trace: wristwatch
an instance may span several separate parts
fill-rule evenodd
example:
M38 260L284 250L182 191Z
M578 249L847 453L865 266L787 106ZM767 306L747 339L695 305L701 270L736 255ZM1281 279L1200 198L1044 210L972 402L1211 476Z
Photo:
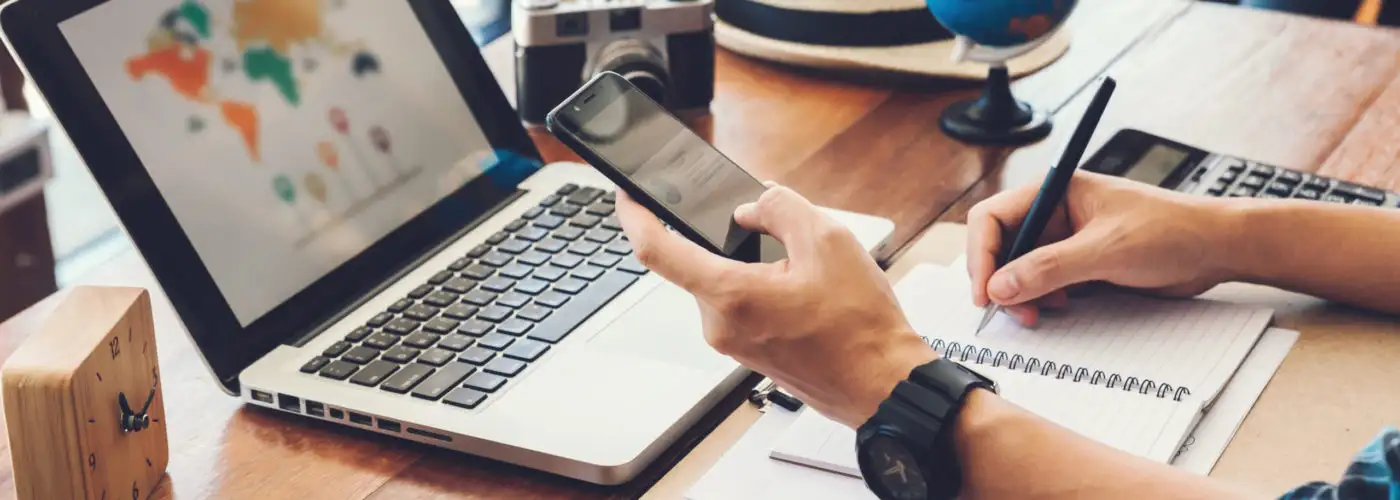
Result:
M858 429L857 440L858 464L867 486L882 500L899 500L954 499L961 488L961 471L953 441L953 426L968 396L973 390L984 389L997 392L995 381L957 363L940 357L911 371L907 379L899 383L873 416Z

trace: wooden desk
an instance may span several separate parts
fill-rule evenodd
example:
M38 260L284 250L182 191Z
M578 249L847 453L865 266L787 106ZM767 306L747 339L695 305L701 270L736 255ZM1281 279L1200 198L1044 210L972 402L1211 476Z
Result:
M1070 22L1076 42L1057 64L1015 83L1018 96L1046 109L1062 110L1055 140L1016 151L970 148L937 133L936 116L948 102L976 94L977 88L936 82L853 82L769 65L720 52L713 114L692 124L728 154L761 177L781 180L825 205L886 216L897 222L896 243L908 242L938 217L956 218L962 206L1001 187L1034 179L1049 164L1081 107L1080 90L1105 68L1135 68L1144 73L1119 88L1142 86L1134 98L1115 98L1113 125L1181 117L1184 109L1201 113L1203 132L1183 139L1212 138L1197 143L1273 161L1285 154L1318 161L1338 148L1349 131L1366 129L1364 117L1381 91L1396 75L1400 34L1202 5L1170 23L1181 3L1161 0L1083 0ZM554 498L630 498L643 494L738 404L736 398L714 411L632 483L619 487L597 487L475 458L243 406L218 391L163 297L155 292L156 319L169 408L172 455L169 479L156 493L156 498ZM0 326L0 359L8 355L41 321L56 302L51 299ZM154 287L141 260L130 253L86 281ZM570 158L551 138L535 136L550 160ZM1354 176L1388 167L1383 154ZM1197 75L1186 67L1217 67L1219 73ZM0 460L0 484L10 472L7 460ZM1362 140L1355 155L1371 154ZM1372 129L1392 119L1381 113ZM1187 87L1173 81L1193 74ZM1270 119L1258 125L1249 118Z

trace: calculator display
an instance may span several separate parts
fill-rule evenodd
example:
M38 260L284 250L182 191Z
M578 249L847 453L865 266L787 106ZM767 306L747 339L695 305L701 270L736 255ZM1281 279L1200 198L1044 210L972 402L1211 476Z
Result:
M1152 185L1159 185L1171 176L1174 171L1189 154L1190 152L1160 144L1152 146L1123 176L1127 178Z

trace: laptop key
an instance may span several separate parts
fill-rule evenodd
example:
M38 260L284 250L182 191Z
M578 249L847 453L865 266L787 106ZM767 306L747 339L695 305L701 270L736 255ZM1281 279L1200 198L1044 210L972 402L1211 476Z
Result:
M600 228L596 228L589 231L585 235L585 239L593 242L602 244L610 242L616 237L618 233L612 230Z
M474 315L478 310L478 307L464 303L459 303L445 309L442 313L443 317L461 320L467 319Z
M592 203L606 193L604 190L593 187L582 187L577 191L569 195L566 199L567 202L580 205L587 205Z
M420 326L420 322L404 317L399 317L384 326L384 330L391 333L399 335L406 335L413 332L415 330Z
M575 328L629 286L638 280L637 276L628 273L610 272L588 286L584 292L574 296L538 325L527 336L528 338L550 343L557 343L570 333ZM536 301L548 306L544 301L545 297L551 291L541 295Z
M433 292L423 299L423 302L428 305L440 308L449 306L458 301L458 294L442 290Z
M421 349L430 347L439 340L439 336L425 332L418 332L404 338L403 345Z
M530 297L521 293L509 292L499 297L495 303L498 305L515 309L522 307L530 301Z
M526 364L519 361L505 358L497 358L486 365L483 370L489 373L507 377L512 377L518 374L525 369Z
M397 394L405 394L433 373L434 368L423 364L414 363L404 367L383 383L380 389Z
M485 306L491 303L498 296L495 294L481 289L477 289L467 293L462 298L463 302L478 306Z
M601 201L612 204L615 204L616 200L616 191L610 191L601 196Z
M387 361L377 360L362 368L350 379L351 382L360 385L372 387L377 385L390 375L399 369L398 365Z
M505 226L504 230L511 232L515 232L519 230L529 223L524 219L516 219Z
M567 183L557 189L556 194L563 196L566 196L574 192L579 189L579 185L572 183Z
M598 225L602 219L595 215L582 214L584 215L579 215L570 220L569 225L580 228L589 229Z
M326 364L319 372L320 376L337 380L344 380L356 372L360 366L347 362L338 360Z
M550 207L557 204L562 200L562 196L556 194L552 194L544 198L539 204L540 207Z
M433 276L429 278L428 282L433 285L440 285L450 279L454 276L453 272L445 270L434 274Z
M501 276L495 276L483 281L480 285L481 289L492 292L500 293L510 289L514 284L514 280Z
M519 254L529 249L532 242L530 241L515 238L502 243L496 247L499 251L511 254Z
M479 259L479 262L490 266L499 268L509 263L513 259L510 255L496 251L492 251Z
M532 275L535 278L551 282L556 281L563 277L567 272L567 270L563 268L555 266L542 266L535 271Z
M506 379L502 377L479 371L465 379L464 386L465 387L489 393L494 392L506 383Z
M491 235L491 236L487 238L486 243L490 245L497 245L509 238L510 234L504 231L500 231Z
M618 240L607 245L604 249L606 252L619 255L627 255L632 253L632 248L629 241Z
M501 322L510 316L512 312L507 308L493 305L482 309L477 315L477 319L497 323Z
M568 243L567 241L553 238L550 238L537 243L533 249L543 252L554 254L561 252L566 248Z
M578 214L582 209L576 205L563 204L552 207L549 211L550 215L555 215L563 217L571 217Z
M617 269L631 273L642 275L647 273L650 271L634 257L628 257L621 262L617 267Z
M491 246L486 244L481 244L476 246L468 252L466 256L473 259L478 258L490 251Z
M579 240L584 234L584 230L576 227L568 227L557 230L552 233L552 237L558 239L569 241Z
M346 335L345 340L352 342L358 342L373 333L373 329L363 326L355 328L351 333Z
M462 334L452 334L444 336L438 341L437 346L439 348L445 349L456 352L461 352L471 345L474 341L472 338Z
M482 403L488 395L476 390L463 387L458 387L441 400L450 405L467 409L473 409Z
M550 255L539 251L532 250L517 258L517 263L529 266L539 266L545 264L550 259Z
M476 337L480 337L484 335L494 328L493 324L477 319L472 319L464 322L458 329L458 333L469 336Z
M363 365L368 363L378 357L380 351L369 347L361 346L357 346L341 356L341 360L358 365Z
M607 271L605 270L607 269L591 265L583 265L571 272L571 276L577 278L589 281L595 280Z
M555 290L572 295L580 293L588 286L588 282L574 278L566 278L556 283L553 288Z
M602 217L610 215L615 211L615 205L612 203L603 202L601 203L596 203L590 206L585 212L588 214Z
M533 226L551 230L562 226L566 220L556 215L546 214L547 215L542 215L534 220Z
M589 256L597 252L602 247L598 243L583 241L579 241L574 243L568 248L568 252L574 254L582 256Z
M515 338L499 333L490 333L483 337L478 341L478 345L489 349L498 351L503 350L513 342Z
M610 253L605 253L596 255L588 260L589 264L604 267L612 267L621 261L623 257Z
M458 358L459 360L477 365L482 365L488 362L495 357L495 352L478 346L474 346L461 353Z
M603 228L612 230L617 231L621 231L622 227L619 219L615 215L604 218L600 225Z
M438 370L415 388L412 393L413 396L422 399L435 400L439 399L447 392L457 387L465 378L477 369L473 366L463 363L454 362Z
M544 208L536 206L537 207L532 207L524 212L522 215L522 219L533 219L539 216L544 212Z
M477 284L475 280L459 276L445 282L442 286L443 290L460 295L473 289Z
M531 304L517 311L517 317L530 321L537 322L541 321L545 318L552 312L551 308L542 306L537 304Z
M322 354L324 356L333 358L339 356L351 348L353 344L349 342L343 340L337 341L325 349Z
M409 292L408 296L413 299L420 299L433 291L434 287L431 285L425 284L419 286L415 288Z
M416 304L403 313L406 318L419 321L426 321L436 316L441 311L436 307L424 304Z
M514 291L530 295L536 295L548 288L549 284L548 282L532 278L518 282L514 288Z
M445 318L434 318L434 319L424 324L423 329L427 331L440 334L449 333L456 329L460 323L459 321Z
M388 311L395 313L400 313L413 305L415 303L411 300L407 299L400 299L388 307Z
M408 363L418 356L422 351L401 345L391 348L382 354L381 359L400 364Z
M459 272L471 264L472 260L469 258L463 257L465 258L460 258L449 264L448 269L454 272Z
M549 291L540 295L534 302L556 309L563 306L569 300L570 296L554 291Z
M576 255L564 254L560 254L551 258L551 264L564 268L571 269L583 262L583 258Z
M368 337L364 342L365 345L379 349L386 349L397 343L399 337L382 332L378 332Z
M301 372L310 374L315 373L331 361L329 358L322 356L318 356L305 363L300 369Z
M533 272L533 267L528 266L517 263L512 264L507 266L500 271L499 275L506 278L515 279L521 279L526 277Z
M439 348L434 348L425 352L418 357L418 362L440 367L455 359L456 355L454 352Z
M381 327L386 324L394 318L394 314L386 312L382 312L371 318L367 323L367 325L376 328Z
M528 332L534 325L532 322L517 318L513 318L504 322L497 327L498 332L517 337L521 336ZM483 343L486 341L483 338Z
M531 242L537 242L548 236L548 231L545 229L537 227L530 227L520 231L516 235L517 238Z
M504 356L524 361L534 361L547 352L550 347L547 343L525 339L517 342L504 352Z
M462 274L467 277L478 281L487 279L495 272L493 268L478 264L475 264L465 269Z

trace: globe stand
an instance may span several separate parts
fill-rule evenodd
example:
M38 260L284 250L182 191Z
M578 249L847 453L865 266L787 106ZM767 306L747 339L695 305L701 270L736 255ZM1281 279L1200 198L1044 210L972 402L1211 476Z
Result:
M984 145L1020 145L1034 142L1047 136L1052 127L1048 114L1031 108L1028 104L1017 100L1011 93L1008 71L1004 64L993 64L990 69L982 95L976 99L956 102L948 106L940 117L940 127L949 136L966 143Z

